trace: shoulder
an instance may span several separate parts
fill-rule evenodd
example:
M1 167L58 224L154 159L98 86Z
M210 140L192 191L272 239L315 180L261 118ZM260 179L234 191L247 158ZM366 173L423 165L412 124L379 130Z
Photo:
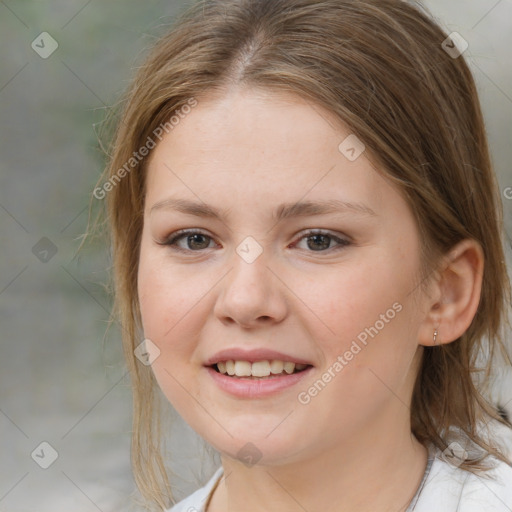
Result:
M490 457L494 468L477 475L462 469L445 460L437 454L432 465L430 473L420 494L414 512L432 512L432 510L438 510L458 512L510 512L512 505L512 467L503 462Z
M183 500L174 505L171 509L166 510L165 512L204 512L204 508L216 485L223 475L223 469L221 465L216 471L207 483Z

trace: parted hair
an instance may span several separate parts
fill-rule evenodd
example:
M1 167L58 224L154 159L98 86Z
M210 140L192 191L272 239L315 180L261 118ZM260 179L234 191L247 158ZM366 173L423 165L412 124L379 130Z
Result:
M488 454L506 460L496 443L480 433L479 424L503 420L482 392L497 348L506 356L502 329L508 318L510 284L504 256L502 206L496 178L492 169L483 117L475 84L464 55L455 56L446 51L447 33L422 6L399 0L203 0L191 5L151 48L122 99L115 131L108 144L108 162L98 184L118 178L105 196L101 213L111 243L113 314L122 326L123 346L133 385L132 461L136 483L147 502L164 509L174 502L160 440L160 417L155 380L150 366L139 363L133 351L143 338L137 290L137 278L145 196L145 179L148 157L126 164L159 126L166 123L193 98L199 101L203 93L228 91L235 86L252 87L296 94L336 115L365 144L367 158L397 185L414 214L422 245L422 278L428 280L447 251L464 239L475 239L482 247L485 261L480 304L469 329L452 343L425 347L410 406L412 432L421 443L445 450L453 430L483 449L482 454L465 460L460 467L473 472L486 471Z

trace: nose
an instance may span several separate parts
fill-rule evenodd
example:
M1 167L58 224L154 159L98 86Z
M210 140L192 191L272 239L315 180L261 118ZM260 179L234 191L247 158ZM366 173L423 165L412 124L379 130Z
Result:
M225 324L235 323L244 328L249 329L281 322L287 314L287 304L285 294L285 286L278 276L277 272L269 267L267 259L264 252L254 262L248 263L234 251L232 262L232 268L221 282L221 289L214 308L214 314Z

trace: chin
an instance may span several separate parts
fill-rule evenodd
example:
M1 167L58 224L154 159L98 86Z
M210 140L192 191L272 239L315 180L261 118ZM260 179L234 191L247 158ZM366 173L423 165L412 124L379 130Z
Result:
M233 437L223 431L222 437L212 437L212 433L210 429L209 434L203 433L199 434L223 456L235 459L249 466L255 465L272 466L277 466L298 460L298 453L303 447L298 445L297 439L304 439L304 434L296 438L288 432L283 431L279 437L276 433L271 431L275 429L276 423L273 426L263 431L255 431L244 426L240 426L240 430L230 431ZM251 435L247 435L250 431Z

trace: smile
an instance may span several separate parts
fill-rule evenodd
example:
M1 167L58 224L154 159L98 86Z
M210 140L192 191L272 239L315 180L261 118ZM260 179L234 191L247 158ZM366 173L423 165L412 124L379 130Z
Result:
M313 365L299 364L274 360L257 361L253 362L227 360L205 367L213 381L221 390L231 395L241 398L260 398L275 394L297 384L312 371Z
M300 364L288 361L274 360L265 360L252 362L241 360L228 360L226 361L220 361L213 366L222 374L237 377L271 378L280 375L288 375L299 372L310 366L306 364Z

